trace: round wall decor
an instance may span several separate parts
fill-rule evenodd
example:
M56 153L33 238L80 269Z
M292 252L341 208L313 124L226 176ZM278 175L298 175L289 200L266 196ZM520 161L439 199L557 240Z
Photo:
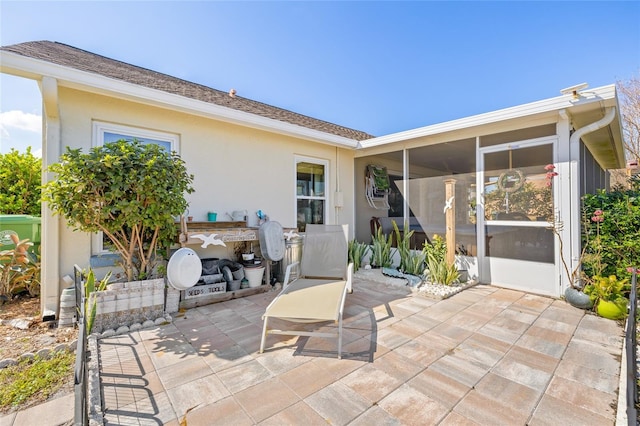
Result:
M510 169L500 175L498 179L497 184L498 189L508 193L512 193L517 191L522 188L525 182L525 177L521 170L515 169Z

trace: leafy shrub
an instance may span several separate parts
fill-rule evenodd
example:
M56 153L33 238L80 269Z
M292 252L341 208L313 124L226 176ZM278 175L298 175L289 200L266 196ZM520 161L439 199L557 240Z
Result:
M583 211L587 218L584 222L583 237L583 243L585 251L583 266L585 274L589 277L602 276L606 277L614 275L618 277L628 275L627 268L631 266L638 267L640 263L640 191L635 190L606 192L601 190L595 194L588 194L583 197Z
M6 154L0 153L0 187L0 214L25 214L39 216L41 215L41 190L42 162L40 158L36 158L31 152L31 148L29 146L24 154L12 149Z
M446 241L439 235L435 234L431 242L425 241L423 248L423 252L428 260L432 255L437 262L441 262L445 260L447 252Z
M157 144L144 144L138 141L121 140L93 148L85 155L78 149L68 149L61 157L61 161L50 166L49 171L57 174L57 178L47 183L43 192L43 197L54 212L63 215L71 229L87 232L103 232L120 256L122 266L128 281L151 278L154 273L157 248L167 247L174 242L177 231L173 217L184 212L187 206L184 194L192 192L193 175L188 174L184 162L176 152L168 153Z
M626 300L624 295L629 293L629 281L627 278L619 279L614 275L612 275L607 277L597 276L592 277L591 282L584 287L584 292L589 295L595 306L601 300L614 302L621 298Z
M460 275L456 265L447 263L444 258L440 260L432 253L427 254L427 265L429 281L435 284L439 284L450 285L456 283L459 279Z

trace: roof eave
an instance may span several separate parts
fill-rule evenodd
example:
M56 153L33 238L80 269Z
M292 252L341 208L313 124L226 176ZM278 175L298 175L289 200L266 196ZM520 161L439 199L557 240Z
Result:
M504 121L565 109L569 110L573 107L587 103L615 99L615 85L610 85L588 90L589 96L576 100L570 95L565 95L508 108L445 122L361 141L360 148L366 148L428 136Z
M59 65L46 61L27 57L11 52L0 50L0 72L40 81L44 75L55 78L61 86L72 88L183 112L243 126L308 140L314 142L353 149L359 145L356 140L245 112L138 85Z

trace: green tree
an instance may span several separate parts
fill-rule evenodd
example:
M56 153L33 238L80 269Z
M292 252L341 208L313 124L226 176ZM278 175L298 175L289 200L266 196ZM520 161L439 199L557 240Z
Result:
M41 189L42 161L31 153L31 149L29 146L24 154L12 148L8 154L0 154L0 214L25 214L39 216L41 215Z
M193 176L188 174L184 162L175 152L169 153L158 145L122 140L93 148L85 155L78 149L67 148L59 163L52 164L48 169L58 176L44 186L43 197L55 213L62 215L72 229L87 232L103 232L109 239L121 258L121 264L128 281L153 277L157 247L165 247L174 242L177 231L173 217L183 213L187 207L184 194L193 192L192 184Z

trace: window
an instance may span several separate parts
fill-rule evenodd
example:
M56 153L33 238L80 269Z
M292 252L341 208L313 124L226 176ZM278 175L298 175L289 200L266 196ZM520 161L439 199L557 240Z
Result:
M327 181L328 161L300 157L296 157L296 208L297 226L300 232L304 232L307 224L324 224L326 215L327 201L326 195L328 192Z
M93 146L100 146L105 143L114 142L123 139L130 141L136 139L143 143L152 143L160 145L170 152L174 151L179 152L179 139L178 135L138 128L108 123L100 122L93 122Z
M174 134L109 123L95 121L93 124L93 131L92 146L101 146L107 143L114 142L123 139L129 141L137 140L146 144L152 143L160 145L169 152L179 152L179 136ZM96 255L114 253L108 247L110 243L108 239L100 232L93 235L92 240L92 254Z

